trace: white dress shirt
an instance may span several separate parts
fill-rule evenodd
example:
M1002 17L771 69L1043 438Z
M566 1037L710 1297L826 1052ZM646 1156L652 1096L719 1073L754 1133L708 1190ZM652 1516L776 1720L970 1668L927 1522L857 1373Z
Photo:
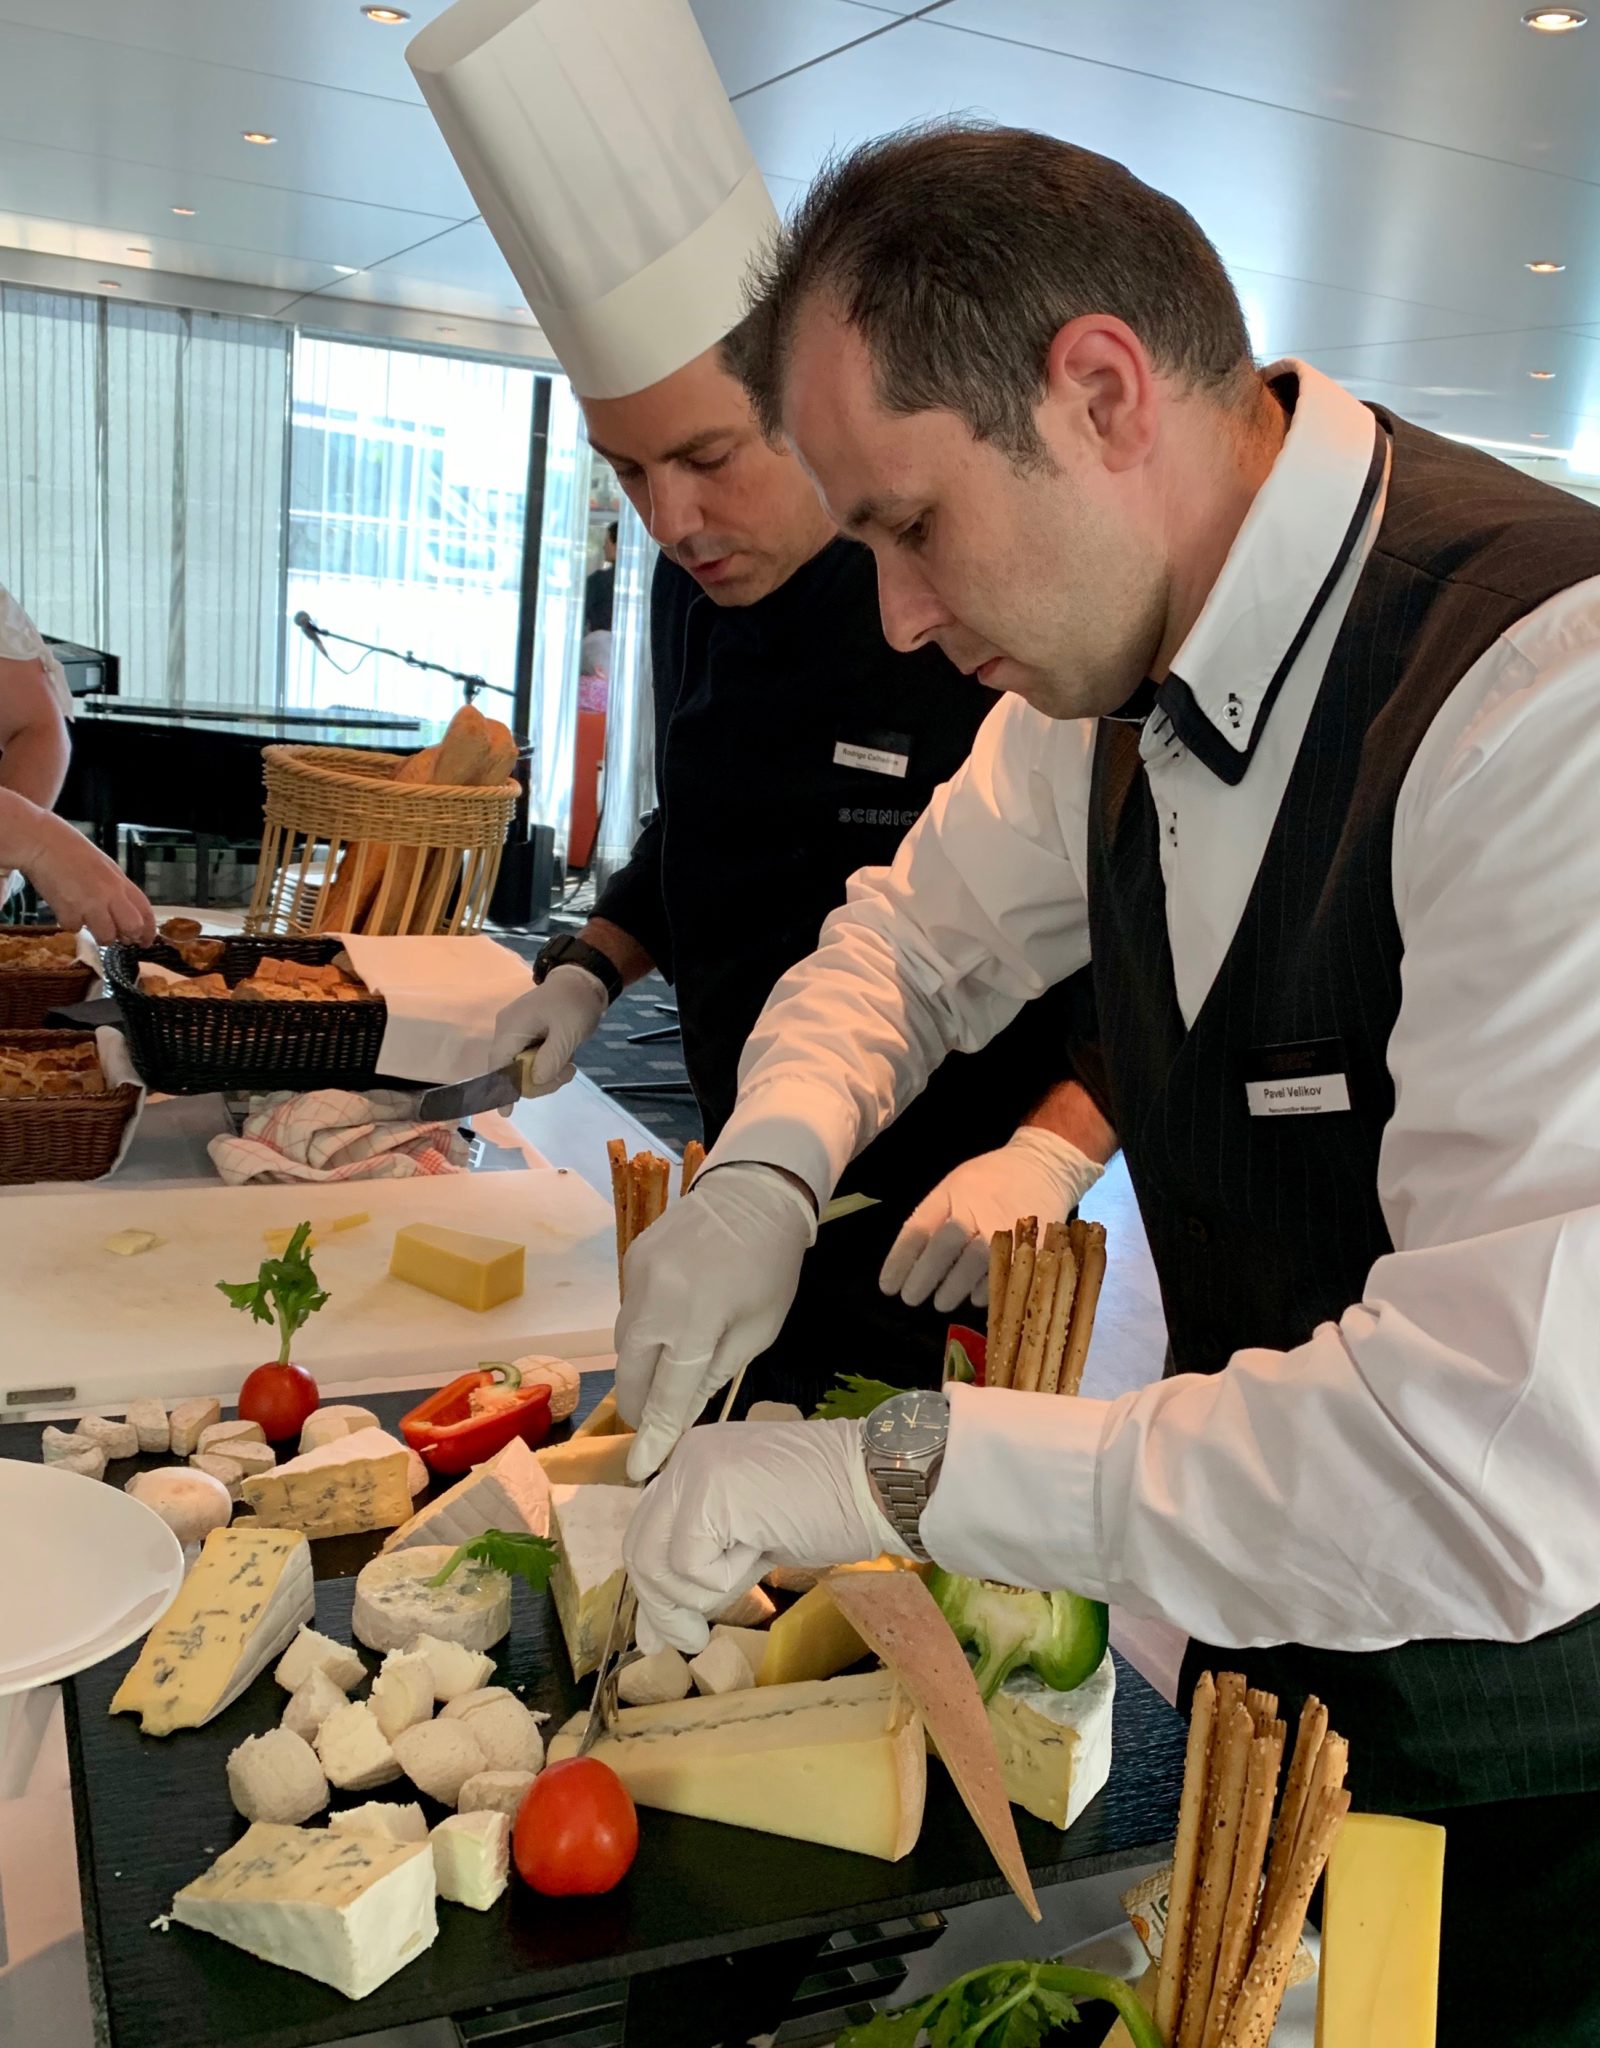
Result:
M62 666L18 601L0 585L0 658L26 662L37 661L42 665L63 716L70 720L74 711L73 698Z
M1428 1636L1525 1640L1600 1604L1600 798L1600 579L1571 587L1516 624L1473 665L1436 716L1403 781L1394 821L1392 883L1403 948L1401 1008L1387 1051L1397 1099L1379 1151L1379 1196L1395 1250L1374 1264L1361 1299L1293 1351L1243 1350L1216 1376L1182 1375L1112 1401L953 1389L951 1443L923 1530L945 1567L1009 1583L1068 1587L1168 1618L1222 1647L1289 1641L1361 1651ZM764 1160L799 1173L823 1201L853 1154L918 1093L945 1052L984 1044L1030 998L1088 961L1086 869L1092 722L1056 722L1007 697L888 868L858 872L811 955L780 981L747 1044L739 1102L711 1161ZM1266 682L1289 649L1353 519L1375 441L1371 413L1317 372L1297 363L1299 399L1281 452L1174 667L1215 729L1247 745ZM1381 502L1265 720L1246 774L1232 786L1189 755L1158 711L1147 723L1142 749L1161 829L1168 929L1184 1021L1191 1023L1231 942L1381 509Z

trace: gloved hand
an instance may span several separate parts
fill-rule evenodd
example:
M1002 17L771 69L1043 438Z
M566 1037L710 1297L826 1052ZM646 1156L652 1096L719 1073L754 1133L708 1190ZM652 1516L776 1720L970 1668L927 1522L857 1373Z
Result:
M598 978L583 967L566 964L554 966L535 992L528 1013L532 1024L526 1044L540 1048L533 1064L532 1086L526 1092L537 1097L555 1091L574 1077L573 1055L598 1026L608 1007L607 991Z
M691 1656L706 1647L709 1619L777 1563L819 1566L873 1559L885 1552L911 1555L877 1505L866 1474L858 1421L833 1420L795 1423L710 1425L691 1431L635 1511L624 1544L625 1561L638 1599L637 1640L647 1653L670 1645Z
M935 1309L948 1314L969 1298L981 1306L987 1301L990 1238L998 1231L1012 1229L1019 1217L1036 1215L1042 1223L1065 1220L1104 1170L1068 1140L1040 1127L1023 1125L1002 1148L969 1159L949 1173L915 1209L895 1241L880 1273L880 1289L915 1308L932 1296Z
M18 798L18 866L49 905L60 925L71 930L86 925L96 941L104 945L121 939L147 945L157 935L154 914L148 899L106 855L70 823ZM9 847L10 832L0 834Z
M700 1173L685 1197L635 1240L625 1257L623 1306L616 1325L616 1395L621 1415L638 1429L627 1468L636 1482L652 1474L714 1393L775 1339L793 1300L804 1253L816 1239L817 1218L808 1195L785 1175L763 1164L737 1163Z

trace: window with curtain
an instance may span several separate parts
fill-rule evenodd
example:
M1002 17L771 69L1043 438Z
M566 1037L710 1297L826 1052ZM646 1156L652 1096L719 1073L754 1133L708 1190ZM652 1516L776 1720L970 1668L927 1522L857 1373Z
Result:
M510 689L514 683L534 369L298 333L294 347L285 618L303 609L324 629L420 656ZM457 683L333 644L330 661L294 632L287 645L287 701L294 706L338 706L447 719L462 699ZM511 699L493 694L480 699L485 712L507 718Z
M0 286L0 577L45 631L119 654L124 695L183 705L273 706L278 700L283 467L290 331L274 323Z
M628 858L642 818L655 804L653 691L647 623L650 590L658 549L630 504L620 506L613 635L613 666L608 703L604 778L605 800L596 842L595 869L601 887Z

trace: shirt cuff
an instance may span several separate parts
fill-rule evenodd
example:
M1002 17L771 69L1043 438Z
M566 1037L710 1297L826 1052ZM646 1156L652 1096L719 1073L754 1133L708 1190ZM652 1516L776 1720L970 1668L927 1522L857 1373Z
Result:
M741 1098L707 1157L706 1168L740 1162L753 1162L783 1167L803 1181L815 1195L820 1213L832 1196L833 1190L855 1153L859 1133L852 1109L825 1090L821 1092L792 1081L776 1080L761 1088L753 1098Z
M982 1388L953 1381L946 1387L951 1409L949 1442L934 1490L921 1519L922 1542L936 1562L947 1570L1004 1584L1041 1590L1067 1589L1094 1598L1111 1598L1108 1570L1100 1552L1097 1489L1098 1455L1107 1404L1097 1400Z

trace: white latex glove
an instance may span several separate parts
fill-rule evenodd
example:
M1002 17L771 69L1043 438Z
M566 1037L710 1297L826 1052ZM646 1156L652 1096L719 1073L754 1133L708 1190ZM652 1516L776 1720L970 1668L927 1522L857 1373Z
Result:
M638 1482L653 1473L714 1393L775 1339L793 1301L804 1253L815 1240L817 1219L808 1196L782 1173L761 1164L737 1163L699 1173L688 1194L634 1241L625 1258L623 1306L616 1325L616 1394L620 1413L638 1432L627 1463L629 1477Z
M949 1173L915 1209L894 1242L880 1274L880 1289L915 1308L932 1296L935 1309L948 1314L969 1298L981 1306L987 1301L990 1238L998 1231L1012 1229L1020 1217L1036 1215L1042 1224L1066 1219L1104 1170L1068 1140L1040 1127L1023 1125L1002 1148L969 1159Z
M149 944L156 936L155 916L147 898L116 865L74 826L44 810L19 802L18 824L23 835L15 863L49 905L59 924L70 930L86 925L97 942L105 944L120 940Z
M633 1516L624 1544L625 1561L638 1598L637 1641L646 1653L670 1646L693 1656L709 1639L709 1619L778 1563L816 1567L909 1552L877 1505L865 1469L858 1421L832 1420L791 1423L710 1425L688 1432L665 1471L648 1489Z
M539 1096L554 1092L574 1077L573 1055L592 1034L608 1009L608 995L600 979L581 966L565 964L554 967L536 990L534 1002L526 1013L532 1023L526 1045L538 1048L528 1096Z

